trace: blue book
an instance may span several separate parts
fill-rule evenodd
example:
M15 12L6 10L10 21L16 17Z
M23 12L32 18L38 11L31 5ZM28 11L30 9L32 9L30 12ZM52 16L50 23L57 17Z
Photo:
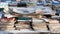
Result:
M19 18L17 19L19 20L31 20L31 18L21 17Z
M60 10L56 10L56 13L59 14L60 14Z
M4 8L0 8L0 20L2 18L3 14L3 12Z
M8 2L15 1L17 0L1 0L1 2Z
M2 18L3 14L4 13L0 12L0 20Z
M51 2L53 3L51 4L60 5L60 2L56 1L58 2Z
M4 2L11 2L11 0L7 0Z

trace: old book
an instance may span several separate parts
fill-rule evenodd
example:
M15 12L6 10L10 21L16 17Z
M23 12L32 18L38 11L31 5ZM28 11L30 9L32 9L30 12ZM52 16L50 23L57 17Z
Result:
M60 24L49 24L49 27L51 32L55 32L56 34L56 32L60 32Z
M35 14L40 14L41 13L42 15L42 10L41 9L37 9L35 12L37 13Z
M43 16L42 15L38 15L37 18L41 19Z
M31 28L18 28L20 27L16 28L18 30L31 30Z
M58 20L50 19L49 18L49 23L59 23L59 21Z
M8 28L0 28L0 30L15 30L15 28L10 28L12 27Z
M47 30L47 28L46 24L34 24L33 27L35 30Z
M46 22L42 19L32 18L32 22L35 24L36 23L44 23Z
M8 27L6 28L10 27L14 27L14 25L1 25L0 27L5 27L3 28Z

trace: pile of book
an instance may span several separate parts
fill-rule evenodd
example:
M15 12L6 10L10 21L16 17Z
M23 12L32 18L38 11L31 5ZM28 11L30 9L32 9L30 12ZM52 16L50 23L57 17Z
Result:
M14 29L14 24L16 21L14 17L8 17L10 18L4 17L0 19L0 30L14 30L15 28Z

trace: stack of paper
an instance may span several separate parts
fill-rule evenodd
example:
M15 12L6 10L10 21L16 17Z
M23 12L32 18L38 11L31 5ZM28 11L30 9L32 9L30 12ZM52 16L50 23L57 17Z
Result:
M30 27L29 22L17 22L19 23L15 24L17 30L30 30Z
M33 24L33 26L34 30L40 31L39 30L43 31L47 31L47 27L46 24L41 23L39 24Z

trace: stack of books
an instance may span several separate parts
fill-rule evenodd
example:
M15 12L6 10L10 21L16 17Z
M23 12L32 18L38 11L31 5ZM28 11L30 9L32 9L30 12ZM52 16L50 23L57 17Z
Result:
M16 24L15 25L17 30L31 30L29 23L30 22L23 21L25 22L20 21Z
M51 33L60 33L60 24L49 24L49 26Z
M39 31L48 31L47 27L45 23L39 23L41 24L37 23L35 24L33 24L33 26L34 30Z
M8 18L5 17L1 19L0 23L0 27L1 29L0 30L14 30L15 29L14 26L15 21L16 22L14 17Z

